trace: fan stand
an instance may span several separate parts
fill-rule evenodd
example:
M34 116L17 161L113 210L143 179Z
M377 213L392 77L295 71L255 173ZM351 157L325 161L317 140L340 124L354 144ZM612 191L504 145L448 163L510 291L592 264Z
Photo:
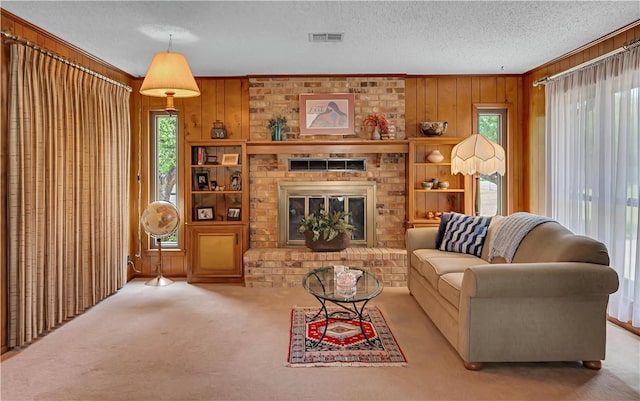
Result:
M162 241L159 237L157 240L158 244L159 261L158 268L158 273L157 277L145 283L145 285L152 286L166 286L174 283L175 282L163 276L162 255Z

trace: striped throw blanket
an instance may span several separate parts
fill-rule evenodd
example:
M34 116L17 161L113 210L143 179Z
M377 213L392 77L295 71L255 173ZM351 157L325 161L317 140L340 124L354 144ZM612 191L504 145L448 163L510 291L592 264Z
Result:
M497 228L489 251L488 260L490 262L497 257L502 257L510 264L521 242L530 231L539 225L548 222L556 222L553 219L546 217L523 212L519 212L511 215L507 216Z

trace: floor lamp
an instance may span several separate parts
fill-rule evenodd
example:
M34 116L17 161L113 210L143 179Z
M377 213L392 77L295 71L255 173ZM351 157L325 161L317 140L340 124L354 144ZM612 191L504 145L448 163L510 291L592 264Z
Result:
M503 148L498 144L479 134L472 134L472 135L456 145L452 150L451 159L451 173L454 175L458 173L465 175L474 175L475 179L475 216L480 215L480 174L490 175L496 172L502 176L505 174L506 165L505 152Z

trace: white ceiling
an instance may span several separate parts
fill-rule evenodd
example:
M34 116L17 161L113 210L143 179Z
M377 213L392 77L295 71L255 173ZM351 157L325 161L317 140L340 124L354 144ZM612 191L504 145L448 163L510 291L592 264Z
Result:
M521 74L640 19L640 1L420 1L256 1L20 1L2 0L1 7L16 15L115 66L135 76L144 75L154 53L167 50L170 33L173 38L172 50L185 54L195 76L237 76L263 74L355 74L378 73L437 74ZM309 43L308 33L344 32L344 41L339 43Z

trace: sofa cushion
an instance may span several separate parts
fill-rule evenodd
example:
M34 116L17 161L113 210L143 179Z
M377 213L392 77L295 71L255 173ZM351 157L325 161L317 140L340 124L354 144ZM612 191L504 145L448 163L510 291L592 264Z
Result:
M438 285L438 278L443 274L454 272L463 272L467 267L486 263L486 262L472 255L428 249L420 249L413 252L411 259L411 266L415 268L435 289Z
M457 213L454 212L446 226L442 243L439 249L445 251L464 253L474 255L479 257L482 253L483 244L487 233L491 217L480 216L476 217Z
M450 212L444 212L441 216L441 220L439 226L436 238L436 249L439 249L442 243L446 229L447 225L454 213Z
M580 262L606 265L610 264L609 254L605 245L599 241L589 237L574 234L568 229L560 224L549 222L540 225L533 229L522 241L513 259L513 263L559 262Z
M460 292L464 275L464 272L457 272L453 273L449 273L441 275L438 281L438 290L439 294L449 302L456 308L460 307L459 306Z

